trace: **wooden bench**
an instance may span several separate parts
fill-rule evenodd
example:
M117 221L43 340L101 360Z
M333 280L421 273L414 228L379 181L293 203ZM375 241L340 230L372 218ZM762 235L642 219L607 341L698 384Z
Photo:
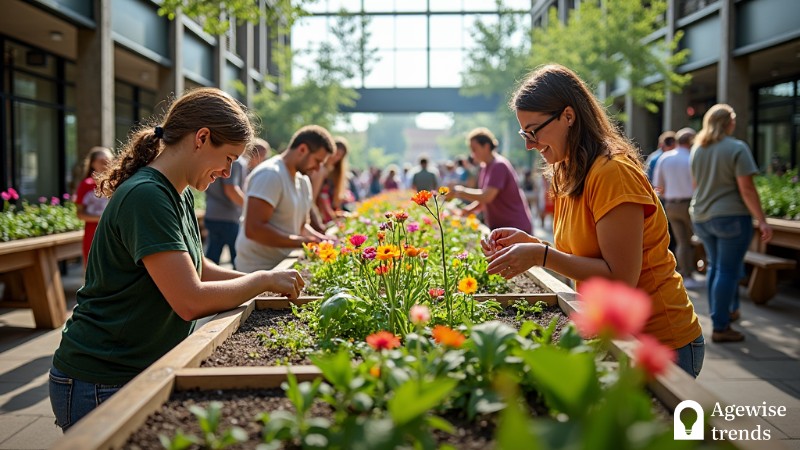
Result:
M761 253L757 251L747 251L744 260L745 263L754 266L747 283L748 295L754 303L760 304L764 304L776 294L777 276L777 270L793 270L796 266L797 262L794 260ZM693 236L692 241L698 261L698 268L705 268L705 252L701 241L697 236Z
M752 251L748 251L745 256L745 263L752 265L753 269L748 282L748 295L754 303L760 304L764 304L775 295L777 282L777 270L795 269L797 261Z
M63 325L67 316L65 296L57 261L82 257L82 248L83 230L0 243L0 274L4 274L5 287L4 300L0 302L0 307L26 307L32 309L36 328L54 329Z

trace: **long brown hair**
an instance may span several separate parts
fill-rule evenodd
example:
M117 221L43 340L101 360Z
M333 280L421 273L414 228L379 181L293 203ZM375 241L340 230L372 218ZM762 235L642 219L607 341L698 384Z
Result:
M347 189L347 181L348 165L347 161L348 147L348 141L343 137L336 137L334 140L337 150L342 150L344 153L341 159L335 163L333 168L327 178L332 184L332 190L330 199L332 205L335 209L341 206L343 198L343 194Z
M255 133L249 116L245 107L227 93L215 88L203 88L190 91L173 103L169 109L163 121L155 121L144 125L131 132L127 142L105 173L98 177L98 191L109 198L119 186L141 168L151 163L165 147L176 144L187 135L205 127L210 130L210 138L213 145L250 143Z
M83 165L83 171L84 175L82 180L92 177L94 174L93 164L101 155L105 155L109 157L109 159L113 159L113 154L110 149L100 146L96 146L91 148L90 152L84 160Z
M727 104L716 104L707 111L703 118L703 127L698 133L695 139L697 145L701 147L707 147L720 141L728 135L728 130L731 122L735 119L736 115L732 107Z
M638 149L613 125L604 108L591 92L587 85L571 70L556 63L539 67L527 76L514 93L509 103L511 109L551 114L555 114L570 105L575 112L576 118L573 124L568 130L566 159L547 168L544 174L552 179L554 194L558 196L577 196L582 195L587 174L597 157L604 154L610 159L611 155L618 154L624 155L641 170L643 170Z

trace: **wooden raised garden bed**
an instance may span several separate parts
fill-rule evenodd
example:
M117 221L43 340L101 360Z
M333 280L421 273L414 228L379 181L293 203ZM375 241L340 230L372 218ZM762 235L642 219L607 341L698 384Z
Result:
M286 368L273 366L243 367L199 367L202 362L243 324L254 310L288 308L290 304L286 299L263 297L257 297L238 308L218 315L128 384L125 388L72 428L53 448L60 449L92 449L121 448L135 431L144 424L149 416L167 402L173 392L189 389L210 390L275 388L285 379ZM709 412L718 400L696 384L694 380L673 364L664 375L659 376L649 384L650 390L671 412L681 400L691 399L700 403ZM526 274L548 293L541 294L507 294L486 296L504 303L520 299L530 302L542 301L550 305L557 305L567 316L579 308L575 292L541 268L533 268ZM315 366L292 366L291 371L300 381L322 376ZM628 341L614 341L611 349L618 357L623 354L631 355L636 343ZM757 446L746 442L737 442L736 447L745 449L754 448L779 448L778 443L759 442ZM732 425L724 421L713 422L717 428L730 429ZM301 298L292 302L300 305L311 298ZM280 267L290 267L294 260L286 260ZM741 427L745 423L737 421L736 426Z

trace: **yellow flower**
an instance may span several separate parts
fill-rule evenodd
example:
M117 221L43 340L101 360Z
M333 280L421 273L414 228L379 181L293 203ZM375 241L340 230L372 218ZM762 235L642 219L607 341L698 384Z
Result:
M453 259L453 267L459 267L461 265L461 261L458 259Z
M460 228L461 226L461 222L457 219L452 219L450 223L451 227L456 228Z
M394 245L382 245L378 247L377 252L376 258L379 260L388 260L400 257L400 249Z
M445 186L441 187L438 190L439 195L446 196L450 191L448 187L443 187Z
M459 281L458 286L459 291L466 294L471 294L477 291L478 284L476 279L472 277L466 277Z
M323 262L327 263L331 263L335 261L338 255L338 253L335 249L332 248L328 249L320 249L319 256Z

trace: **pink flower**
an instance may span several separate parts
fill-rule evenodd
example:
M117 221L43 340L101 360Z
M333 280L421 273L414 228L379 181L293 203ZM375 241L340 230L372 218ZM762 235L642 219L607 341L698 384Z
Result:
M51 205L59 205L60 203L60 201L58 197L51 197Z
M638 289L632 288L621 282L608 280L601 278L593 278L580 284L578 290L582 298L581 309L571 317L583 338L589 338L598 335L602 338L615 339L637 334L641 332L650 316L651 308L651 301L646 293Z
M62 197L64 201L65 200L66 202L66 200L70 200L71 197L69 193L64 193Z
M428 292L431 297L435 299L441 297L443 297L445 293L444 289L440 288L433 288L428 291Z
M364 244L364 243L367 239L367 235L355 234L351 236L349 240L352 245L357 248Z
M419 229L419 223L417 222L409 222L406 227L408 233L412 233L418 231Z
M430 311L428 307L423 305L416 304L410 308L409 315L410 321L415 325L424 325L430 321Z
M18 200L19 198L19 194L13 187L8 189L8 193L10 196L12 200Z
M426 225L430 226L433 224L433 220L430 218L426 216L423 217L423 221Z
M0 192L0 196L4 201L8 201L11 199L11 195L10 194L6 192L2 192L1 194Z
M465 249L463 252L459 253L456 257L457 259L462 260L466 260L468 257L468 253Z
M364 259L369 260L373 260L376 258L377 254L377 250L374 246L370 246L365 248L362 252L361 257Z
M47 198L43 196L41 196L41 198L40 196L38 200L39 202L40 203L45 203L47 202Z
M644 334L637 337L640 343L634 352L634 364L641 369L651 378L664 373L670 362L676 361L676 355L675 351L665 346L652 336Z

